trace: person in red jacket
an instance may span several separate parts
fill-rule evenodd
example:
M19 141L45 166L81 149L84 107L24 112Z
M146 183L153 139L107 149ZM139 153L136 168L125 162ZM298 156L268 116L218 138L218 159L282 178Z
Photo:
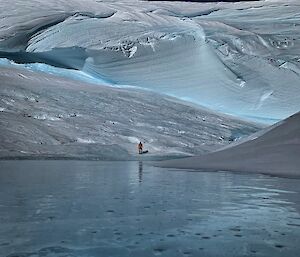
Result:
M138 147L139 154L142 154L143 152L143 146L142 142L139 142Z

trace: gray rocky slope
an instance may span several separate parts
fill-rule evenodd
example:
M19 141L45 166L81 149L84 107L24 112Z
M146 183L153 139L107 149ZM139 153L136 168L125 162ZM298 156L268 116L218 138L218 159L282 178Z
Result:
M64 158L114 160L159 159L200 154L217 149L243 136L256 132L261 127L252 123L247 123L222 114L213 113L207 110L190 106L173 98L131 88L115 88L90 84L42 73L13 68L0 68L1 85L0 90L0 158ZM150 151L148 155L138 157L136 145L140 140L145 143L145 148Z

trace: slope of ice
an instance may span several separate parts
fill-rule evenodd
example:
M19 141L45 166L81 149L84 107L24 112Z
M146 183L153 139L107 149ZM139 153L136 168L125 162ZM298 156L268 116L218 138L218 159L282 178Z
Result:
M16 0L13 9L8 1L1 1L2 12L0 16L1 25L0 32L0 56L23 62L42 62L56 66L79 70L96 78L109 81L113 84L131 85L153 90L160 93L164 93L221 111L253 119L268 119L272 121L284 118L300 110L299 64L300 6L297 0L281 1L266 1L235 3L198 3L123 1L77 1L57 0L48 2L35 0L26 1Z
M67 69L55 67L47 64L41 63L32 63L20 64L5 58L0 58L0 67L2 67L20 69L21 74L24 69L28 71L41 73L45 73L47 74L60 76L62 77L89 83L104 85L110 86L112 84L110 82L102 79L93 77L88 74L83 72L83 71Z
M194 155L214 150L227 144L232 141L255 132L260 126L202 109L192 107L173 98L139 90L116 88L90 84L39 72L10 67L8 68L0 68L1 85L0 90L0 158L64 158L114 160L151 159L162 159L170 157ZM137 144L140 140L145 143L145 149L149 150L148 155L142 156L137 155Z
M271 127L257 133L256 136L250 136L249 140L241 143L236 144L231 147L205 155L186 159L165 161L161 165L165 167L169 167L211 170L215 171L224 170L243 172L256 172L280 176L287 176L300 178L300 160L299 156L300 152L300 112L277 124L276 124Z

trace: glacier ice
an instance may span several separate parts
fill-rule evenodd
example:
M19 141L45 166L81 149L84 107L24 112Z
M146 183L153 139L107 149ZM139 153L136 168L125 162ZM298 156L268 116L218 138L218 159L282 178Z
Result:
M296 0L282 1L267 1L235 3L188 3L129 1L74 1L59 0L48 2L35 0L25 1L17 0L14 8L10 8L9 3L2 1L3 11L0 17L1 22L0 35L0 56L6 58L21 54L23 58L61 67L78 70L101 81L107 81L113 85L128 85L148 89L180 98L216 110L250 119L276 121L299 111L300 104L299 97L300 90L299 83L299 32L300 18L298 14L300 6Z
M1 206L0 219L0 257L7 257L68 257L151 257L149 256L178 257L187 256L191 257L208 256L220 257L229 256L246 256L299 257L300 246L295 239L300 237L299 221L300 215L299 181L295 180L249 174L236 174L221 172L215 173L207 172L199 173L157 168L142 162L51 161L0 161L0 202Z
M8 67L0 67L0 77L2 81L0 89L0 158L62 158L116 160L151 159L163 159L168 157L187 156L214 150L239 138L250 134L260 129L260 125L249 123L221 114L213 113L209 110L196 108L174 98L130 88L116 88L98 85L50 74L23 69L13 64ZM137 156L136 144L141 140L145 142L145 146L150 153L145 157Z

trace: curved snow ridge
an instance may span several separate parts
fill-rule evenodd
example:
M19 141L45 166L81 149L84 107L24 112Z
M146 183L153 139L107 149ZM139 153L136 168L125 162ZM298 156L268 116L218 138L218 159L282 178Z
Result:
M196 10L198 11L185 12L181 10L172 11L165 9L160 8L152 10L150 12L155 14L171 16L188 18L192 18L209 15L213 13L213 12L217 12L221 9L219 8L218 8L212 7L214 8L206 9L202 11Z
M15 29L15 31L12 31L11 34L5 35L1 37L1 30L0 33L0 43L1 48L0 49L7 50L8 47L10 51L22 50L26 50L27 46L30 42L31 38L36 36L44 31L53 27L65 21L74 17L78 20L86 18L93 19L97 19L110 18L115 14L115 10L110 13L105 13L97 15L87 12L78 12L68 13L54 14L36 18L35 20L31 21L31 23L23 25L18 25Z
M129 25L118 22L114 24L113 20L123 19L125 14L119 12L109 21L103 21L87 19L78 23L73 22L79 17L73 17L31 38L28 44L27 51L40 54L56 62L75 69L79 69L93 76L103 78L116 84L137 86L178 97L192 102L216 109L221 110L227 105L223 103L228 88L231 92L227 99L233 94L237 95L236 90L240 88L241 80L231 70L227 69L205 40L205 34L199 25L191 21L184 21L172 17L159 19L147 16L146 22L134 23L129 30L121 30ZM234 108L246 100L233 97ZM93 32L100 36L90 40L84 40ZM219 90L224 93L220 98L215 95L214 90ZM82 50L82 56L77 50L78 45ZM89 27L90 30L79 30L83 27ZM108 25L112 29L107 33ZM80 35L74 33L74 31L80 31ZM222 104L216 106L216 101ZM170 19L174 22L170 26ZM150 21L155 24L148 25ZM115 34L116 30L120 33Z
M36 0L32 0L25 2L20 0L16 0L14 3L14 8L11 7L9 2L2 2L1 7L3 11L0 15L1 24L0 31L0 49L4 51L10 51L25 50L28 43L31 37L40 33L45 30L62 22L73 16L85 16L91 18L108 18L114 15L116 11L102 4L92 0L88 0L84 2L77 0L68 1L62 0L56 0L49 2Z
M193 30L204 37L204 34L200 26L191 21L184 21L175 17L162 16L135 11L130 12L118 10L114 11L114 15L107 19L97 19L77 14L69 17L63 21L42 31L32 36L28 42L26 50L29 52L41 52L48 51L54 48L58 48L79 47L93 50L116 45L125 41L141 41L158 39L164 35L181 33L187 31Z

